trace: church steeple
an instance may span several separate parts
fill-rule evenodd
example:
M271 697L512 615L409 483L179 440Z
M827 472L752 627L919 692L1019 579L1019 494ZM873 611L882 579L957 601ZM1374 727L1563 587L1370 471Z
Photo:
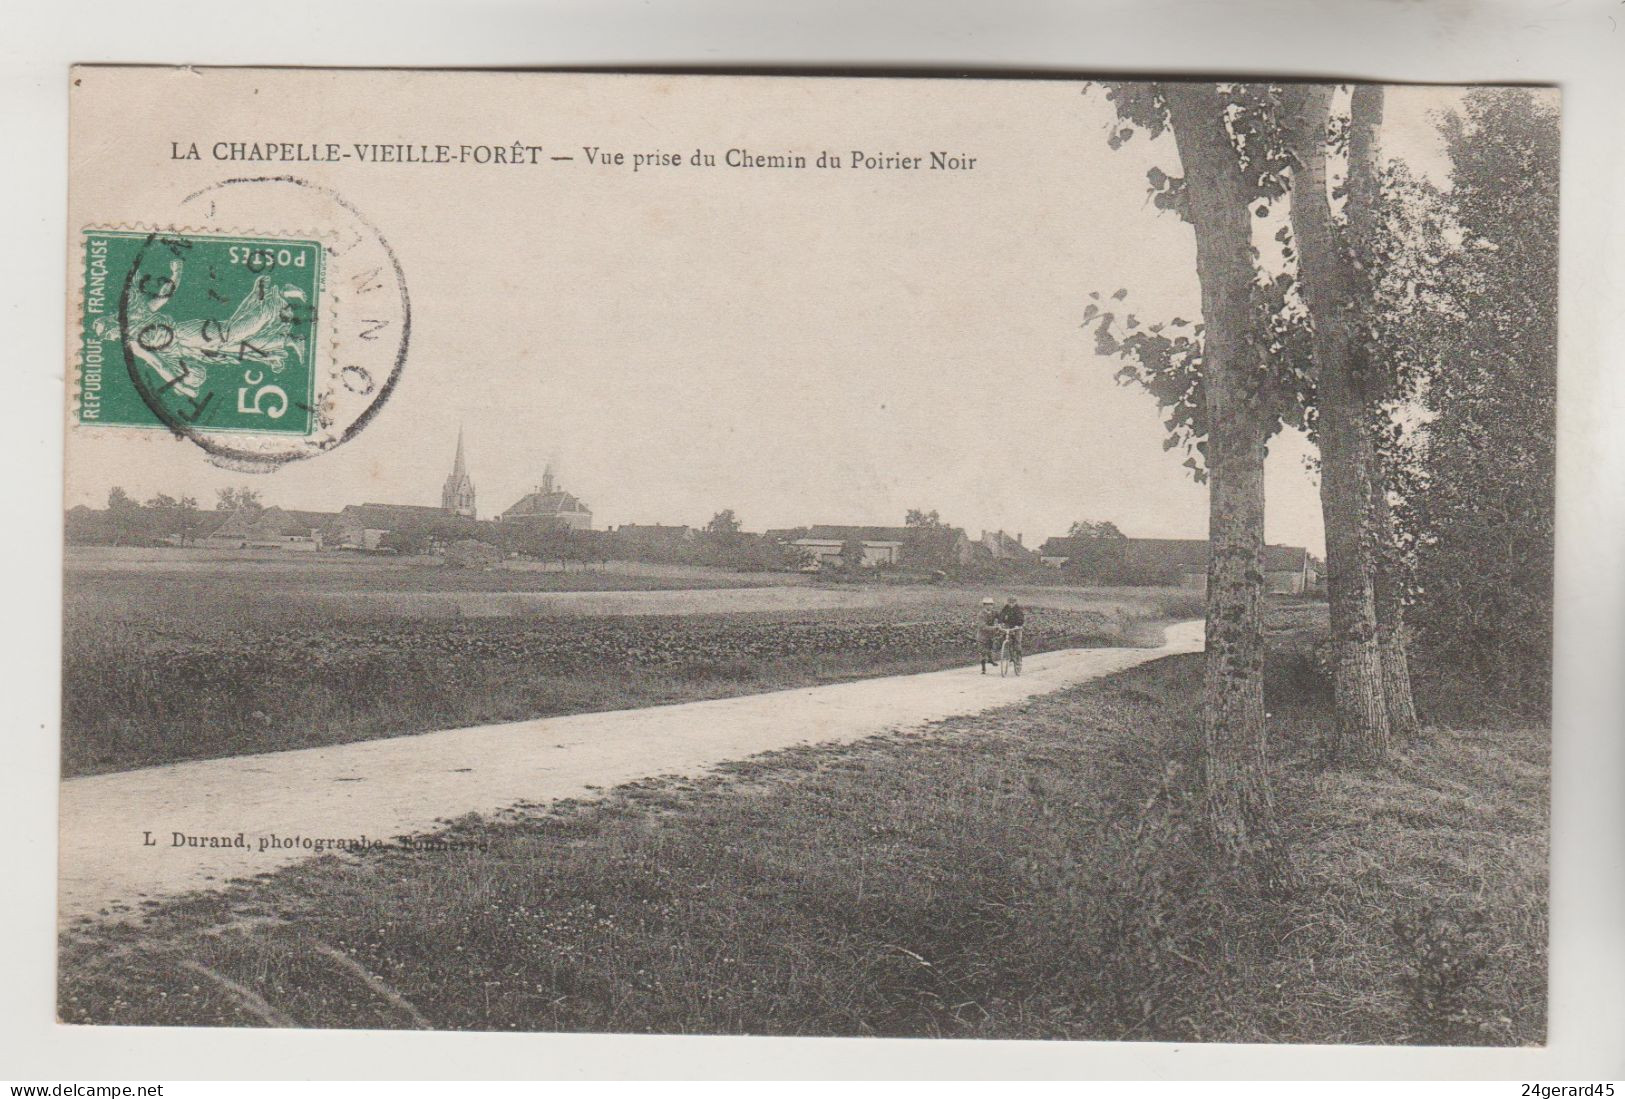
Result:
M442 495L442 508L451 513L472 518L476 517L475 490L473 482L467 471L465 459L463 430L460 424L453 468L444 485Z

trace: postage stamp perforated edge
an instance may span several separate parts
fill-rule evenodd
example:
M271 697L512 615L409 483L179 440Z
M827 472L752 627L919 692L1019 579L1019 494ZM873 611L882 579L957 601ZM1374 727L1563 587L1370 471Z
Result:
M66 413L70 430L81 432L173 431L164 423L138 424L84 419L82 403L89 350L90 264L86 239L98 233L128 237L150 235L274 245L295 243L317 246L322 261L314 283L320 301L315 313L308 399L312 411L309 427L302 433L223 427L208 428L210 434L291 438L310 437L323 427L330 409L332 389L340 383L337 316L340 301L328 272L338 235L331 229L283 230L117 221L97 221L84 224L70 235L73 306L67 317ZM119 363L107 365L123 370Z

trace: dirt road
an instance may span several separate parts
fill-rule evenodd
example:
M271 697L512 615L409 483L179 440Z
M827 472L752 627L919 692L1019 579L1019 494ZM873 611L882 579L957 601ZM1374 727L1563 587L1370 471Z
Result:
M1074 649L1031 655L1020 678L983 677L975 667L636 710L590 713L254 756L191 762L67 780L61 785L59 917L63 921L133 912L142 901L213 887L310 857L316 852L306 840L386 840L433 830L439 822L466 814L570 797L656 774L697 774L716 764L798 744L848 742L953 716L980 712L1119 671L1157 657L1202 649L1202 623L1171 626L1161 649ZM208 839L234 841L240 836L243 846L208 846Z

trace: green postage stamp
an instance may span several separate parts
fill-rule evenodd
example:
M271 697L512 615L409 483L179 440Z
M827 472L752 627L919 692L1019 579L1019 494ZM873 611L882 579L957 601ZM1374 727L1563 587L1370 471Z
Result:
M324 247L316 241L174 232L86 231L84 235L83 342L76 415L81 424L164 428L180 430L309 436L317 425L315 383Z

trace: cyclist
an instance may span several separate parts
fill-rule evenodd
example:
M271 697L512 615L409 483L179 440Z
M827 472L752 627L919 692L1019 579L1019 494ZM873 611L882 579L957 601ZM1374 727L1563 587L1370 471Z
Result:
M982 599L977 629L977 637L981 654L981 671L985 676L989 664L997 664L996 644L1000 636L997 607L994 598L988 597Z
M997 625L1011 631L1009 637L1018 675L1022 653L1022 640L1025 615L1015 596L1010 596L1003 607L997 612L996 619Z

